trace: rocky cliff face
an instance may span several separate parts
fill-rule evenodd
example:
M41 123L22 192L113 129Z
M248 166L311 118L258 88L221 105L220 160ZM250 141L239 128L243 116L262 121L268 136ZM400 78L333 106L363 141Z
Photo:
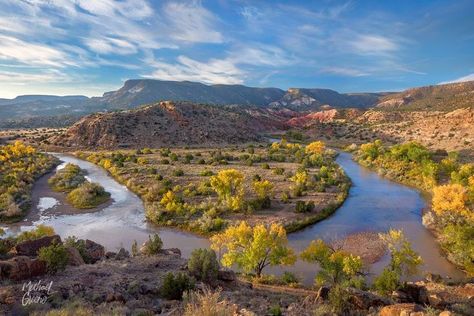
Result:
M330 89L306 89L290 88L284 96L279 100L270 103L269 106L274 107L283 107L295 110L308 110L323 109L328 106L336 108L347 108L351 107L356 108L366 108L375 105L379 100L379 98L386 94L380 93L366 93L346 94L342 94Z
M133 110L119 112L94 114L83 118L64 133L51 139L51 143L55 145L86 148L109 148L126 147L137 148L147 146L153 147L179 145L211 145L239 143L251 141L256 141L260 139L259 133L265 130L277 129L282 124L277 121L270 121L265 118L250 114L245 111L236 111L226 107L197 104L186 102L172 102L167 101Z

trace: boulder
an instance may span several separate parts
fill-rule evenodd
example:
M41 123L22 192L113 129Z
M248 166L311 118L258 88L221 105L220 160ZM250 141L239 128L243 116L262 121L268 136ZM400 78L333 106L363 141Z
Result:
M130 253L126 250L124 248L120 248L118 252L115 256L115 260L123 260L130 257Z
M236 275L234 271L230 270L219 270L218 273L218 280L219 280L227 282L231 282L236 280Z
M14 289L11 287L3 286L5 287L0 287L0 304L4 304L9 305L13 304L17 302L17 300Z
M423 315L423 313L424 309L419 305L411 303L403 303L401 304L389 305L382 308L379 313L379 316L408 316Z
M67 247L66 249L68 253L68 265L75 266L79 266L85 264L85 262L77 248L71 247Z
M432 273L427 273L425 277L428 282L430 282L439 283L443 281L443 277L441 275Z
M111 259L116 258L114 257L118 254L116 253L111 251L107 251L105 254L105 258L107 259Z
M176 255L180 257L181 257L181 253L180 249L176 248L171 248L167 249L163 249L163 252L167 255Z
M13 248L12 253L19 256L37 256L39 249L43 247L47 247L54 243L62 243L61 239L59 235L55 235L51 236L45 236L38 239L24 241L19 243Z
M100 260L105 256L105 249L103 246L88 239L87 239L85 243L85 250L88 263L95 263Z
M40 260L36 258L32 259L26 256L18 256L6 261L0 261L1 273L1 279L21 280L36 276L42 275L47 272L47 267L45 262Z
M378 295L368 292L353 288L350 288L349 291L350 295L349 300L354 307L361 310L368 310L372 306L383 306L388 305L391 303L388 299Z
M425 305L429 303L428 298L428 292L425 286L412 283L406 283L403 287L396 291L395 291L393 295L396 300L401 303L416 303L421 305Z

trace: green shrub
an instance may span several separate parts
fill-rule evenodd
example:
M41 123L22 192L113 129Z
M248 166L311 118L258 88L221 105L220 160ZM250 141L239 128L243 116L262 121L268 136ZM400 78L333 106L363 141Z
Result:
M106 192L104 188L100 184L87 182L72 191L68 194L67 199L74 207L82 209L94 208L110 199L110 193Z
M171 163L170 162L168 159L162 159L161 162L161 164L167 165Z
M335 285L337 286L332 287L329 293L328 297L329 303L331 306L334 312L336 312L338 315L341 314L345 315L348 311L349 306L350 308L349 301L349 295L347 291L344 287L340 285Z
M213 284L217 279L219 267L216 254L213 250L200 248L193 251L189 260L188 261L188 269L193 276L198 280Z
M47 247L40 248L38 254L38 258L46 263L48 271L53 274L61 270L64 270L67 264L69 259L68 257L68 253L64 245L57 243L59 244L54 244Z
M29 240L33 240L38 239L42 237L55 235L55 232L53 228L49 226L43 225L45 224L39 224L41 225L36 226L36 228L30 231L26 231L22 233L15 237L16 242L21 242Z
M272 316L282 316L283 314L279 305L278 305L271 307L269 311L269 314Z
M312 201L307 202L307 203L303 201L298 201L296 202L295 211L297 213L305 213L313 211L313 210L315 206L314 202Z
M210 176L214 175L213 171L209 170L204 170L200 172L200 176Z
M299 282L299 280L295 274L291 272L287 271L286 271L282 274L281 279L284 284L290 285L293 284L298 284Z
M398 289L400 285L400 275L395 271L385 268L381 273L374 281L374 289L378 292L384 295L387 295Z
M265 169L270 169L270 167L268 163L264 163L263 165L262 163L262 168Z
M48 181L48 183L54 191L63 192L69 192L78 187L86 181L85 176L84 178L85 172L80 167L74 164L68 163L65 167L57 171L55 175L51 177Z
M273 169L272 173L273 172L276 175L283 175L285 171L285 169L283 168L278 167L278 168Z
M195 288L195 281L186 274L180 272L176 274L176 275L170 272L165 275L162 286L161 285L160 292L161 296L167 299L172 300L181 300L183 296L183 293L187 292Z
M139 251L138 244L136 240L134 240L133 244L132 242L131 251L132 257L136 257L139 256Z
M142 250L143 254L150 256L153 255L158 254L161 250L163 246L163 242L158 234L151 235L149 235L149 241L145 242L144 246Z
M281 196L281 201L284 203L288 203L290 198L290 194L287 192L283 192Z
M183 176L184 175L184 171L181 169L177 169L173 171L173 175L177 177Z
M169 156L169 157L171 160L172 161L178 161L178 157L179 158L177 154L173 153L172 152Z
M91 260L88 255L86 250L85 241L79 239L75 236L69 236L64 240L64 244L67 248L68 247L76 248L85 262L87 263L91 263Z

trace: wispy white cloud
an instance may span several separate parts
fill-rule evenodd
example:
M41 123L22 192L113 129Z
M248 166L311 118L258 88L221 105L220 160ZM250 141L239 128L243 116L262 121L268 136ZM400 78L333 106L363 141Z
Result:
M459 83L461 82L474 81L474 73L472 74L471 74L449 81L440 82L439 84Z
M375 35L358 35L355 40L354 40L349 43L355 53L366 55L384 55L398 50L399 46L393 39L379 35Z
M183 55L179 56L175 62L168 62L161 60L155 60L151 55L148 60L148 64L155 70L150 73L142 75L144 77L165 80L180 80L197 81L210 84L239 84L244 83L245 79L250 75L255 76L256 69L260 67L271 66L275 67L280 66L289 65L294 62L293 58L288 56L284 51L276 47L268 45L260 45L255 43L254 45L244 46L238 45L229 52L225 58L212 58L207 61L198 61Z
M326 73L344 76L355 77L359 77L366 76L370 75L370 73L356 69L352 68L338 67L325 67L321 69L321 73Z
M143 77L163 80L196 81L211 84L238 84L243 83L242 76L245 74L232 62L225 59L211 59L206 62L200 62L185 56L179 56L176 63L169 63L162 61L154 61L150 63L150 66L156 69L152 73L143 75Z
M68 56L64 52L46 45L23 41L17 38L9 36L0 35L0 59L5 60L18 62L19 63L37 66L47 66L56 67L77 66L77 64Z
M196 1L192 1L190 2L170 2L164 5L163 12L165 18L170 27L169 31L172 37L180 41L210 43L219 43L223 42L223 35L213 27L217 19L213 14L202 6L200 2Z
M126 40L108 37L98 37L94 38L88 38L84 39L84 42L88 48L96 52L103 54L114 54L125 55L137 53L137 47L131 43Z

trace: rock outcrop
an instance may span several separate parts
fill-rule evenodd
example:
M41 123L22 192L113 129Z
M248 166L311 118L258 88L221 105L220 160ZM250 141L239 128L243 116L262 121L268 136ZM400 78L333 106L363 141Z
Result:
M16 255L21 256L34 256L38 255L39 248L47 247L55 243L61 243L61 239L59 235L54 235L52 236L45 236L38 239L33 240L29 240L21 242L16 245L11 252Z

